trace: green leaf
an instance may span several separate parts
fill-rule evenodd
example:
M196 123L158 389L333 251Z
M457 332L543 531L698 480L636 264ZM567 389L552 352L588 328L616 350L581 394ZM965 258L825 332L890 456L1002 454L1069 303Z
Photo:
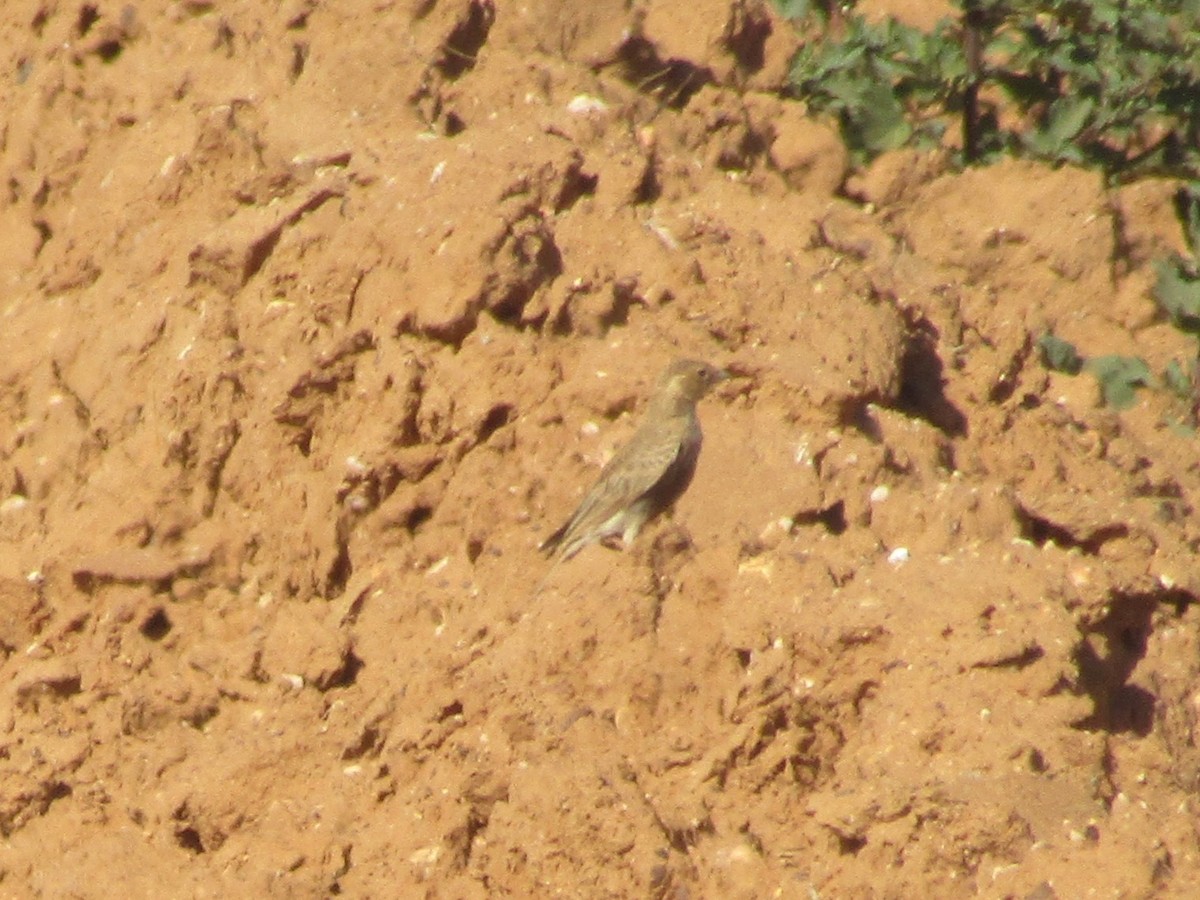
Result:
M849 69L866 57L866 49L861 45L847 43L839 45L828 46L825 51L824 61L826 66L831 69Z
M804 18L810 13L812 4L809 0L775 0L775 6L783 18L791 20Z
M1163 380L1169 390L1182 399L1190 399L1194 393L1194 387L1191 379L1177 360L1172 359L1168 364L1164 372Z
M1087 123L1095 106L1095 101L1089 98L1073 97L1061 97L1052 104L1046 129L1048 139L1059 144L1064 143L1077 136Z
M1116 355L1106 355L1089 360L1084 366L1099 380L1105 403L1116 410L1125 409L1136 403L1136 388L1148 386L1152 383L1152 374L1145 361L1139 358Z
M862 96L864 89L861 80L849 74L842 74L828 78L824 88L836 108L856 109L863 104Z
M1200 255L1200 182L1193 181L1180 189L1178 196L1178 205L1180 209L1180 216L1183 221L1185 237L1193 257Z
M864 87L860 96L862 107L850 116L849 128L858 146L873 154L896 148L904 144L912 133L912 128L906 120L903 109L889 85L874 82Z
M1139 37L1154 44L1164 44L1170 41L1170 21L1168 17L1149 10L1142 10L1139 20Z
M1091 12L1094 21L1103 26L1108 27L1114 27L1119 21L1121 16L1120 11L1115 4L1101 2L1095 4Z
M1084 361L1072 344L1048 332L1041 337L1037 343L1042 355L1043 362L1049 369L1071 375L1077 375L1083 367Z
M1155 264L1157 277L1153 292L1155 299L1176 326L1183 330L1191 332L1200 332L1200 280L1190 278L1182 272L1178 258L1158 260Z

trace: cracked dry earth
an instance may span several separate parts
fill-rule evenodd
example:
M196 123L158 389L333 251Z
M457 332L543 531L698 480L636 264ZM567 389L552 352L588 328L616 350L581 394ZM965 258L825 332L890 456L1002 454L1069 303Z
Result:
M1016 162L955 173L939 157L897 152L852 172L834 130L778 96L795 39L757 0L494 4L488 0L119 3L12 0L0 12L3 198L0 208L0 895L15 897L1187 897L1200 879L1196 788L1200 779L1195 438L1168 425L1179 412L1154 390L1119 415L1101 404L1094 379L1048 373L1033 344L1048 327L1086 352L1143 355L1156 371L1195 348L1155 313L1152 260L1183 244L1165 180L1107 190L1095 173ZM660 366L682 354L714 360L735 375L701 405L707 441L691 491L625 554L594 546L550 575L536 550L631 431Z

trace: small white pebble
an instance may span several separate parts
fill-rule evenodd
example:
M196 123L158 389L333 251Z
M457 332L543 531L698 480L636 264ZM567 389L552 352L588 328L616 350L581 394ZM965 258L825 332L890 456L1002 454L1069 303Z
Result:
M592 421L586 421L580 428L581 435L589 437L596 436L600 431L599 425Z
M280 680L286 684L292 691L299 691L303 689L305 683L302 675L291 673L284 673L280 675Z
M568 112L578 115L607 112L609 106L598 98L587 94L579 94L570 100L566 107Z
M679 249L679 244L668 228L652 220L646 222L646 227L653 233L668 250L674 251Z
M429 847L421 848L410 855L409 862L414 865L421 866L430 866L436 863L440 857L442 850L439 845L434 845Z
M902 565L910 559L910 554L908 549L904 547L897 547L888 554L888 562L896 566Z
M724 853L718 850L717 859L719 865L723 855L725 862L730 865L751 862L757 857L752 849L744 844L740 843Z
M891 490L885 485L879 485L872 490L870 494L870 502L874 504L881 503L888 499Z
M345 462L347 473L353 476L362 477L369 473L369 469L357 456L351 455L346 458Z
M434 168L430 176L429 181L430 185L434 184L442 178L446 167L446 162L441 160Z

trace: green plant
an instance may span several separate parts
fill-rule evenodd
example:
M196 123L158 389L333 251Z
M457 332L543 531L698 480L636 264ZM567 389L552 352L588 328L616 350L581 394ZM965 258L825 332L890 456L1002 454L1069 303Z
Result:
M1156 388L1161 384L1153 375L1147 363L1142 358L1117 355L1107 355L1085 359L1072 344L1047 332L1038 340L1043 362L1050 369L1074 376L1083 371L1089 371L1098 381L1105 404L1115 409L1127 409L1135 403L1137 390L1141 388ZM1173 360L1163 378L1162 384L1173 390L1174 379L1183 376L1177 362Z
M1156 383L1149 367L1142 358L1118 355L1104 355L1087 361L1083 367L1094 375L1099 383L1105 403L1117 410L1131 407L1136 400L1136 389L1144 387L1154 387Z
M1189 424L1195 426L1200 415L1200 183L1192 182L1181 187L1176 194L1176 209L1183 228L1189 255L1174 254L1155 263L1156 277L1153 295L1161 310L1177 328L1198 338L1196 353L1187 365L1172 360L1164 374L1164 383L1169 390L1190 404Z
M1045 365L1052 370L1075 376L1083 369L1084 361L1073 344L1059 338L1048 332L1039 339L1038 344Z
M929 34L891 20L875 25L852 15L840 21L837 37L829 37L830 15L819 4L779 0L789 13L806 12L798 24L808 38L792 62L790 91L816 108L838 115L848 148L861 160L898 146L933 144L957 121L961 129L961 162L970 163L1003 152L1096 166L1117 179L1157 171L1200 177L1200 9L1198 0L954 0L961 13L956 20L943 19Z
M907 144L937 146L947 123L927 113L936 108L953 109L964 85L966 66L945 20L932 33L926 34L892 20L873 25L858 16L847 20L842 40L834 42L809 41L800 49L792 64L791 81L794 91L815 107L838 114L847 146L862 158Z
M1183 403L1185 410L1178 425L1192 432L1200 422L1200 341L1192 359L1182 362L1173 358L1157 379L1143 359L1112 354L1085 360L1072 344L1048 332L1037 341L1043 362L1050 369L1072 375L1087 370L1097 378L1106 404L1118 409L1126 408L1135 402L1137 389L1145 387L1164 390ZM1161 310L1177 329L1200 338L1200 184L1193 183L1180 188L1176 198L1176 207L1185 232L1189 255L1175 254L1154 264L1157 275L1153 295Z
M1154 295L1162 310L1179 329L1200 335L1200 183L1193 182L1180 188L1176 195L1176 209L1184 230L1184 236L1189 252L1188 257L1177 254L1156 262L1156 280Z

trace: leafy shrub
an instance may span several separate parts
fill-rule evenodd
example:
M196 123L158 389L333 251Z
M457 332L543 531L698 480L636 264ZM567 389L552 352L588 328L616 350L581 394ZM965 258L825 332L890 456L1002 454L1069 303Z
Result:
M953 0L961 12L957 20L943 19L929 34L891 20L873 25L860 17L831 15L831 7L799 0L777 0L809 38L792 61L790 90L815 108L838 115L847 145L861 160L903 145L927 146L938 143L954 121L961 127L961 161L974 162L999 152L1016 152L1043 159L1097 166L1118 179L1159 171L1200 178L1200 5L1199 0Z

